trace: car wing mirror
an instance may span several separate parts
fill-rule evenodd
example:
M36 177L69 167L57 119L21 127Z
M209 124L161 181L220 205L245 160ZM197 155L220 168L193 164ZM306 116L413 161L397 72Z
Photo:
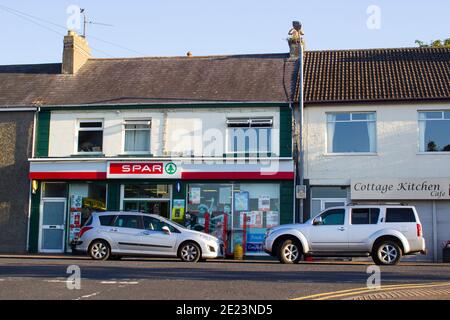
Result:
M168 226L163 226L162 229L162 231L166 234L170 235L171 233L171 232Z
M313 225L322 225L323 223L322 217L320 216L318 217L316 217L313 221Z

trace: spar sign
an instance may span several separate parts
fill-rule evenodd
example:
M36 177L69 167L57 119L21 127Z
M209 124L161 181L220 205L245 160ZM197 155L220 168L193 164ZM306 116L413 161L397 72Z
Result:
M181 171L178 167L174 162L147 162L108 162L107 169L107 178L123 178L152 179L150 178L159 179L176 179L181 178Z

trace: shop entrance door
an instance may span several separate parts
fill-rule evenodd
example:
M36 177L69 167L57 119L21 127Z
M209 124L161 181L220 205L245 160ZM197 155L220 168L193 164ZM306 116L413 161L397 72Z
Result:
M145 213L156 214L166 218L170 220L170 201L153 201L155 200L148 201L140 200L136 201L130 200L126 200L123 207L124 211L139 212Z
M66 216L66 199L42 199L41 210L39 248L39 252L59 253L63 253L64 251L65 228Z

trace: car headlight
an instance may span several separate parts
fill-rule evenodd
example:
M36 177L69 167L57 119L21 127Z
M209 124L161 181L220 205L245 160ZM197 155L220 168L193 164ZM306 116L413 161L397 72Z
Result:
M265 234L265 238L268 238L273 231L270 227L269 229L267 229Z
M217 242L218 242L220 241L216 238L212 236L206 234L202 234L201 236L200 234L200 238L206 241Z

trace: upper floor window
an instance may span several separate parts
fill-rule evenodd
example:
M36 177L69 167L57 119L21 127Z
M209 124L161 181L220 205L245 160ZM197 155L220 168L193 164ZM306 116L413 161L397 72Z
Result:
M450 152L450 111L430 111L428 112L419 112L419 130L420 138L419 142L420 148L420 152Z
M124 152L129 153L150 153L150 141L151 121L147 120L126 120L124 124L125 135Z
M345 113L327 113L327 153L372 153L376 152L376 114L373 112L349 112Z
M271 153L272 147L271 139L272 139L273 118L227 118L228 136L228 152L237 153Z
M78 144L77 151L82 153L85 152L101 153L103 149L103 120L80 120L78 128Z

